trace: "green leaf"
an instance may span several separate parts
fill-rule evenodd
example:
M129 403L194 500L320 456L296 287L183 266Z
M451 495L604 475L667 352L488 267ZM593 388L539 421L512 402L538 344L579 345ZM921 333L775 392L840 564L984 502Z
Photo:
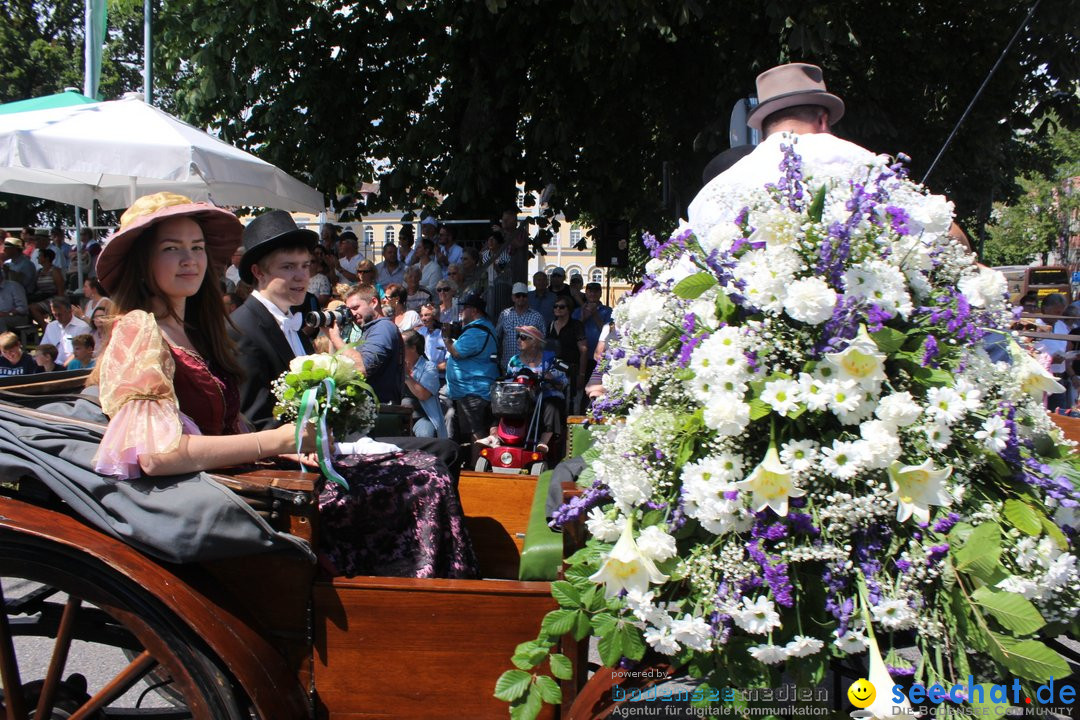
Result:
M549 635L557 636L562 635L568 632L573 628L575 620L575 611L564 609L560 609L549 612L544 618L541 625L541 631Z
M622 635L622 654L633 660L639 660L644 656L645 650L645 644L640 630L635 626L625 622L617 632Z
M570 680L573 676L573 671L572 662L564 654L555 653L550 656L549 663L554 676L562 680Z
M968 699L968 704L972 707L977 709L976 716L986 718L1005 717L1005 712L1010 706L1009 702L995 703L991 698L991 688L994 686L990 684L979 684L973 687L978 687L982 688L982 701L980 702L974 697ZM972 695L975 696L978 694L973 692Z
M564 581L557 581L552 583L551 590L552 595L562 608L576 608L581 605L580 594L576 588L568 582Z
M1004 502L1003 513L1006 518L1015 528L1029 535L1037 537L1042 534L1042 524L1036 511L1029 505L1019 500L1009 499Z
M602 662L609 667L614 667L619 661L623 655L623 634L616 631L601 637L598 642L597 649Z
M772 412L772 407L758 397L754 397L750 402L750 420L753 421L766 417Z
M950 551L954 559L958 571L969 573L981 578L989 578L993 576L999 567L999 561L1001 553L1001 527L995 523L985 523L975 528L967 537L962 546Z
M594 632L598 636L605 636L614 632L618 623L618 619L614 615L605 612L597 614L593 616L591 622Z
M512 657L512 661L515 666L523 670L529 670L540 664L547 656L550 650L549 645L533 640L518 645L515 649L515 653Z
M560 704L562 700L561 690L557 683L550 676L544 675L537 677L536 685L539 689L541 698L545 703L552 704Z
M1046 624L1042 616L1031 602L1018 593L992 590L990 587L984 586L977 589L971 596L974 603L984 608L1006 629L1018 635L1026 635L1034 633Z
M815 222L820 222L822 217L825 200L827 185L822 185L815 194L808 210L809 217Z
M1019 640L994 633L994 637L1000 644L1004 653L1002 662L1008 670L1019 677L1045 684L1051 678L1065 678L1072 672L1069 665L1059 654L1041 642L1034 640Z
M511 702L523 696L530 686L532 679L532 675L522 670L508 670L501 675L496 682L495 691L495 697L504 701Z
M884 327L880 330L869 334L880 350L887 355L891 355L900 350L907 338L907 334L892 328Z
M725 294L720 294L717 300L717 316L721 322L729 322L735 318L738 314L738 306Z
M695 299L701 296L705 292L717 284L717 279L710 273L704 272L700 272L683 279L676 284L673 289L673 293L678 297L685 299Z
M1057 525L1047 517L1043 516L1041 522L1043 528L1049 536L1053 539L1060 550L1067 550L1069 546L1067 538Z
M592 628L591 622L588 614L581 610L574 611L572 631L573 638L579 641L590 635Z

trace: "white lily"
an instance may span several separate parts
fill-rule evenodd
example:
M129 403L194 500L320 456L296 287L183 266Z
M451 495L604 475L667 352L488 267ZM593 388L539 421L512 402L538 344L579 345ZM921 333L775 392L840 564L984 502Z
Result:
M650 583L659 585L670 579L658 570L653 560L643 554L634 540L632 518L628 516L624 525L621 535L599 570L588 578L595 583L604 584L606 597L613 597L623 590L642 593L647 591Z
M1058 382L1052 374L1030 355L1022 350L1018 349L1012 353L1014 361L1014 372L1020 385L1021 391L1041 400L1043 393L1055 394L1064 392L1065 388Z
M878 346L868 333L865 325L861 325L858 334L841 353L825 353L826 361L837 371L838 379L843 380L852 379L862 387L869 390L879 386L885 377L884 368L885 355L880 352Z
M763 460L745 480L735 483L736 487L753 492L752 505L755 510L760 511L769 506L778 516L786 516L788 511L788 498L805 496L805 491L794 486L793 481L793 471L781 461L775 445L771 444Z
M873 631L868 624L869 658L869 682L874 686L876 693L874 701L865 710L869 712L874 720L917 720L907 696L899 703L894 702L892 695L895 682L889 673L883 659Z
M888 472L892 485L892 492L885 497L898 503L897 520L902 522L913 516L918 522L929 523L929 505L950 506L952 499L942 484L951 476L952 466L941 469L935 467L931 459L927 458L919 465L903 465L898 461L894 461L889 467Z

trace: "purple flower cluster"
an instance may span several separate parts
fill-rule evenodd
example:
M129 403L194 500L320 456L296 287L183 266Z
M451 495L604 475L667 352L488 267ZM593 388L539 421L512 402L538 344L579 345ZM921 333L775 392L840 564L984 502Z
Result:
M947 554L950 548L949 543L942 543L942 544L931 546L928 550L926 563L927 567L931 567L939 563Z
M885 323L893 319L894 315L880 307L879 305L872 303L866 307L865 312L869 332L876 332L882 330Z
M782 199L786 201L788 208L794 212L801 212L804 206L805 190L803 181L802 162L801 156L795 151L794 144L786 144L780 145L783 155L779 168L783 173L778 183L765 185L766 190L777 191Z
M929 322L934 325L943 326L946 331L958 339L967 340L974 342L980 340L986 333L980 326L988 323L990 319L973 315L969 301L964 294L954 289L949 289L943 292L936 294L934 306L923 306L918 309L918 313L922 315L928 315Z
M946 517L938 519L933 526L933 531L944 534L948 533L952 528L961 518L957 513L950 512Z
M904 209L900 207L890 205L885 208L885 214L889 219L892 230L899 236L904 236L909 235L911 231L909 223L911 219L909 213Z
M1080 507L1080 494L1068 477L1055 474L1051 466L1029 457L1024 459L1023 464L1022 479L1030 485L1043 489L1049 497L1055 498L1063 507Z
M695 331L697 323L697 319L695 313L687 313L684 317L682 323L682 333L680 336L681 347L678 358L678 362L679 366L684 368L688 366L690 362L692 352L708 335L695 336Z
M922 367L937 367L937 363L933 360L939 355L939 348L935 335L931 334L926 337L924 344L924 350L921 362Z
M597 483L555 510L549 526L553 528L562 527L583 517L591 508L611 499L610 490L604 485Z
M787 535L787 527L782 523L768 523L763 513L757 513L758 518L751 530L751 535L754 539L746 546L748 556L760 566L765 583L771 590L775 600L781 607L792 607L794 603L793 594L794 590L788 572L788 564L779 562L780 556L768 556L762 548L762 540L779 540Z
M815 347L815 352L819 357L826 352L837 352L846 347L849 341L856 337L861 319L859 299L845 295L839 298L834 308L833 315L824 325L822 329L821 337Z
M854 600L850 597L844 597L844 593L847 589L847 580L841 565L829 565L824 571L823 576L826 592L825 608L838 622L838 634L842 635L848 630L854 608Z
M691 229L687 228L676 235L671 236L668 240L661 242L654 236L647 233L643 235L643 240L645 247L649 250L651 258L658 258L665 254L670 249L674 248L682 252L687 251L687 240L691 237L693 233Z

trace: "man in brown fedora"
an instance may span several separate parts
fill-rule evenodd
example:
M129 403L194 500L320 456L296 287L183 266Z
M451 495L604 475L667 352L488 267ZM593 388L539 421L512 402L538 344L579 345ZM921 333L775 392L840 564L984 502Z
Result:
M765 139L750 153L708 182L691 203L688 216L690 224L700 237L719 223L733 219L742 207L739 197L745 190L763 187L780 179L784 152L780 145L794 144L797 152L819 177L823 175L849 176L853 166L870 164L876 156L862 147L835 137L830 129L844 114L844 101L827 91L820 67L805 63L789 63L766 70L756 80L758 102L746 120L750 127L761 131Z

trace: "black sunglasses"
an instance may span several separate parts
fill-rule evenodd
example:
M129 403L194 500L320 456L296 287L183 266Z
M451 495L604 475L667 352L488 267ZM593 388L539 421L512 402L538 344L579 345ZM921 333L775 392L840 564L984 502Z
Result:
M556 309L568 309L567 305L558 304L553 306Z
M440 288L436 288L437 293L438 292L450 292L450 288L446 287L442 287Z
M527 297L527 293L515 293L514 292L513 297Z
M518 334L517 339L519 341L527 341L533 339L531 336L524 334Z

